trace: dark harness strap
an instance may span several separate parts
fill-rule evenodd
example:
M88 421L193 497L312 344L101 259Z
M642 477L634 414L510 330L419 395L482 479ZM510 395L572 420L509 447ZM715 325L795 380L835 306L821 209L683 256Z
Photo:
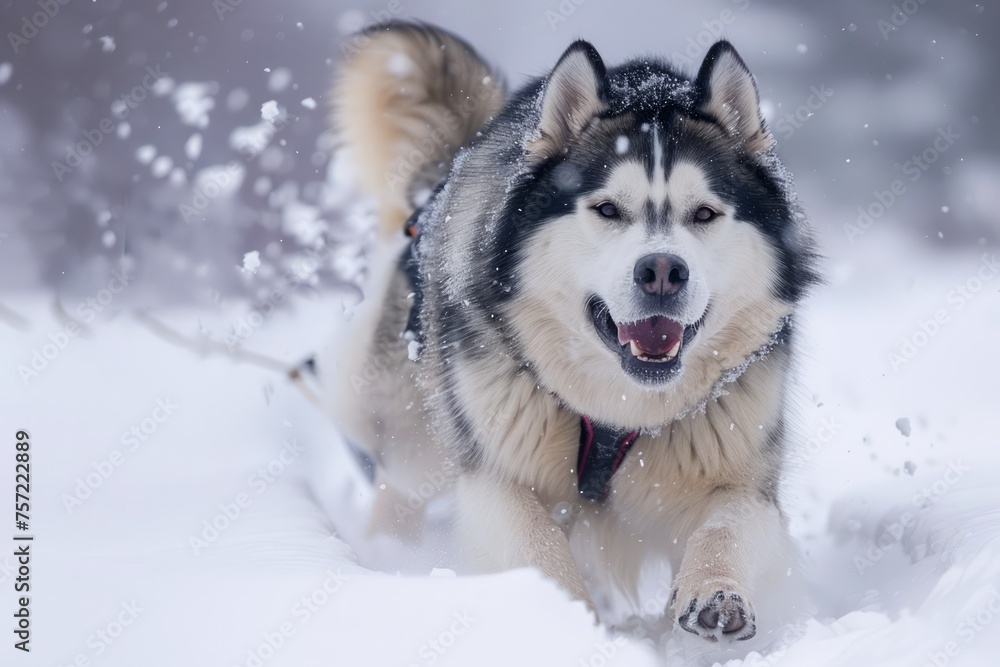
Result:
M406 234L411 240L405 252L400 257L400 267L405 274L413 294L404 335L412 335L422 345L423 341L419 324L419 315L423 298L423 291L417 255L419 238L419 232L418 219L424 208L418 208L407 221L404 229Z
M610 490L611 479L621 464L638 435L638 431L629 431L616 429L592 422L587 416L581 416L581 430L577 469L578 473L578 488L581 495L593 501L602 502L607 498Z
M412 240L408 247L408 252L404 252L400 260L400 267L404 272L413 291L413 297L404 336L412 336L423 346L423 338L420 327L419 316L423 299L423 290L419 267L418 248L421 237L421 218L427 208L442 191L446 183L446 179L442 179L435 187L427 201L421 206L416 207L404 224L404 234Z

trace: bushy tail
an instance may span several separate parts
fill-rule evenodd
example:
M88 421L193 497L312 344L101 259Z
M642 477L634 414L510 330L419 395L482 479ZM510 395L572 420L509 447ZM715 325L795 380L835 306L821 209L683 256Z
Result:
M505 99L504 84L468 43L447 32L423 25L395 23L368 31L354 40L354 53L342 64L333 92L335 126L340 143L345 146L356 169L361 187L379 202L380 234L386 238L399 232L409 216L448 171L455 153L474 138L476 132L499 110Z

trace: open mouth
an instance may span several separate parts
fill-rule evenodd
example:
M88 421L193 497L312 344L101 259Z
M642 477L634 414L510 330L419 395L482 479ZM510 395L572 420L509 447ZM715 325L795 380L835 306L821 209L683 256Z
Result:
M597 333L609 348L619 356L624 371L641 382L654 383L666 381L679 371L681 357L684 349L697 332L704 320L704 315L694 324L686 325L663 315L654 315L647 318L629 322L617 322L613 319L605 302L596 296L591 298L588 304Z

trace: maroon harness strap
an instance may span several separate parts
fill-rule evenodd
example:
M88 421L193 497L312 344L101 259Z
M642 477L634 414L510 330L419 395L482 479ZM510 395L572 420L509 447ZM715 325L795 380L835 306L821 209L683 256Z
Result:
M581 416L581 430L577 469L579 493L590 500L602 503L607 497L610 490L611 479L621 464L638 435L638 431L619 430L593 422L586 416Z

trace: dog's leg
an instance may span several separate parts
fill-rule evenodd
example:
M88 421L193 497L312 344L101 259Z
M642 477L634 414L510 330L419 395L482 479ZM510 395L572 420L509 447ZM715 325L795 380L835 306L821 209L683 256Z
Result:
M593 612L594 606L582 577L572 556L567 537L533 491L522 486L510 484L483 473L464 475L458 483L459 517L459 530L479 563L489 569L506 569L529 566L536 567L549 577L557 581L576 598L585 602Z
M720 489L714 494L704 515L706 520L693 531L687 542L682 563L674 582L673 609L678 625L685 630L707 638L748 639L756 634L756 620L752 602L788 552L789 536L779 511L773 503L750 491L736 492Z

